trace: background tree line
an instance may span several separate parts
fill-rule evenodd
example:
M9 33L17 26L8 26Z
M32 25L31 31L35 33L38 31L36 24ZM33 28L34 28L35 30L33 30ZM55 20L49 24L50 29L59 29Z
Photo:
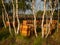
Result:
M52 23L52 20L53 16L57 16L57 12L58 13L59 13L58 15L60 15L60 14L58 11L59 10L58 7L59 6L58 2L60 2L59 0L52 0L54 1L50 0L42 0L44 3L44 10L42 11L37 11L36 13L34 7L35 9L35 1L37 0L12 0L8 2L10 3L5 3L4 0L1 0L0 3L1 1L0 6L0 11L1 9L0 14L1 16L2 14L3 23L5 26L6 28L5 22L7 21L10 22L8 15L9 16L12 10L12 14L11 14L13 21L12 19L13 23L13 26L15 34L17 34L19 30L20 22L19 17L18 19L19 11L19 10L22 11L23 14L25 14L25 11L29 9L30 10L31 10L34 17L34 30L36 38L37 36L36 27L37 29L36 24L36 16L42 16L42 22L41 25L42 23L41 29L42 27L42 37L44 37L44 32L43 28L44 20L45 16L49 16L48 15L50 16L50 21L51 23L48 24L50 25ZM18 23L17 26L18 24L17 28L17 30L14 24L16 20L15 21L15 16L16 18ZM46 4L49 4L48 8L51 9L47 11L46 8ZM11 30L11 26L9 24L9 31L12 35ZM58 8L57 9L57 10L54 9ZM58 5L58 6L57 7L57 5ZM46 13L47 13L47 14L46 15ZM5 17L4 18L4 16L5 16ZM58 17L59 17L60 16L58 16ZM6 17L6 20L5 19ZM48 20L48 19L47 18L47 20ZM50 26L49 27L50 29Z

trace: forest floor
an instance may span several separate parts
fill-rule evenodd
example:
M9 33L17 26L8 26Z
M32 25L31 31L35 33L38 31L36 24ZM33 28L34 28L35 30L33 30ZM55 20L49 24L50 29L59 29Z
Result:
M47 38L42 39L41 36L41 31L39 34L37 38L33 35L34 36L28 37L24 37L20 35L19 34L16 38L14 37L8 36L6 39L0 40L0 45L60 45L60 29L57 33L57 31L52 35Z

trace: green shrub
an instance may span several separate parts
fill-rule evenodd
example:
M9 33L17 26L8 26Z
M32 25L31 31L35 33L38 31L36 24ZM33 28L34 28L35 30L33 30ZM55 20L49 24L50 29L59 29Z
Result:
M43 40L42 39L41 34L36 38L34 40L33 45L42 45Z
M0 40L5 39L10 35L8 28L5 28L3 27L0 32Z

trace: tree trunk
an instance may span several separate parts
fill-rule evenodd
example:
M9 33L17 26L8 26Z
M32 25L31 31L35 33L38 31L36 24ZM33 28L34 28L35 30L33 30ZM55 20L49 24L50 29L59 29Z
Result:
M46 36L46 38L47 38L49 34L51 29L50 28L52 24L52 20L55 9L57 3L56 0L55 0L54 7L53 9L52 4L52 0L49 0L50 5L51 9L51 13L49 25L49 30Z
M56 8L57 0L55 0L54 7L53 9L51 2L52 4L52 2L53 1L49 0L50 1L51 13L50 21L52 25L52 20L55 9Z
M5 8L4 1L2 0L2 4L5 11L5 13L7 17L7 19L9 23L9 31L12 36L12 34L10 24L8 16L8 14Z
M20 24L18 16L18 0L16 0L16 15L18 24L17 31L17 35L19 31Z
M58 29L59 21L59 0L58 1L58 15L57 26L57 33L59 29L59 27Z
M34 29L35 35L37 38L36 26L36 17L34 8L35 6L34 7L35 1L36 0L32 0L32 7L34 19Z
M46 35L48 31L48 22L49 24L48 20L47 13L46 16Z
M44 31L43 26L44 22L44 18L46 11L46 0L44 0L44 12L42 16L42 22L41 26L42 30L42 38L44 38Z
M4 12L2 7L2 18L5 29L6 27L6 26L4 18Z
M13 26L15 34L16 34L16 30L15 23L15 9L14 2L15 1L11 0L12 1L13 9Z

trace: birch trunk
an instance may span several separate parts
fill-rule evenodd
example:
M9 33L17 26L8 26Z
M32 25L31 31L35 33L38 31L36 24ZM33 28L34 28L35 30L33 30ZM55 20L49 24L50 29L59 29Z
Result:
M51 10L51 14L50 21L52 25L52 20L54 12L56 7L57 1L55 0L54 7L54 9L51 4L53 2L50 0L50 4Z
M46 16L46 35L48 31L48 22L49 24L48 20L47 13Z
M16 15L18 24L17 31L17 35L19 31L20 24L18 16L18 0L16 0Z
M46 11L46 0L44 0L44 12L42 16L42 22L41 26L42 30L42 38L44 38L44 31L43 26L44 22L44 18Z
M11 0L12 1L13 9L13 26L15 34L16 34L16 30L15 23L15 11L14 2L15 1Z
M35 1L36 0L32 0L32 7L34 19L34 29L35 35L37 38L36 26L36 17L34 9L35 5L34 7Z
M10 24L8 16L8 14L5 8L4 1L2 0L2 4L5 11L6 16L9 23L9 31L12 36L12 34Z
M49 30L46 36L46 38L47 38L49 34L51 29L50 30L50 26L52 25L52 20L55 9L57 2L57 0L55 0L54 7L53 9L52 4L52 0L49 0L50 5L51 9L51 13L49 25Z
M6 27L6 26L4 18L4 12L2 7L2 18L5 29Z
M59 27L58 29L59 21L59 0L58 1L58 16L57 27L57 33L59 29Z

